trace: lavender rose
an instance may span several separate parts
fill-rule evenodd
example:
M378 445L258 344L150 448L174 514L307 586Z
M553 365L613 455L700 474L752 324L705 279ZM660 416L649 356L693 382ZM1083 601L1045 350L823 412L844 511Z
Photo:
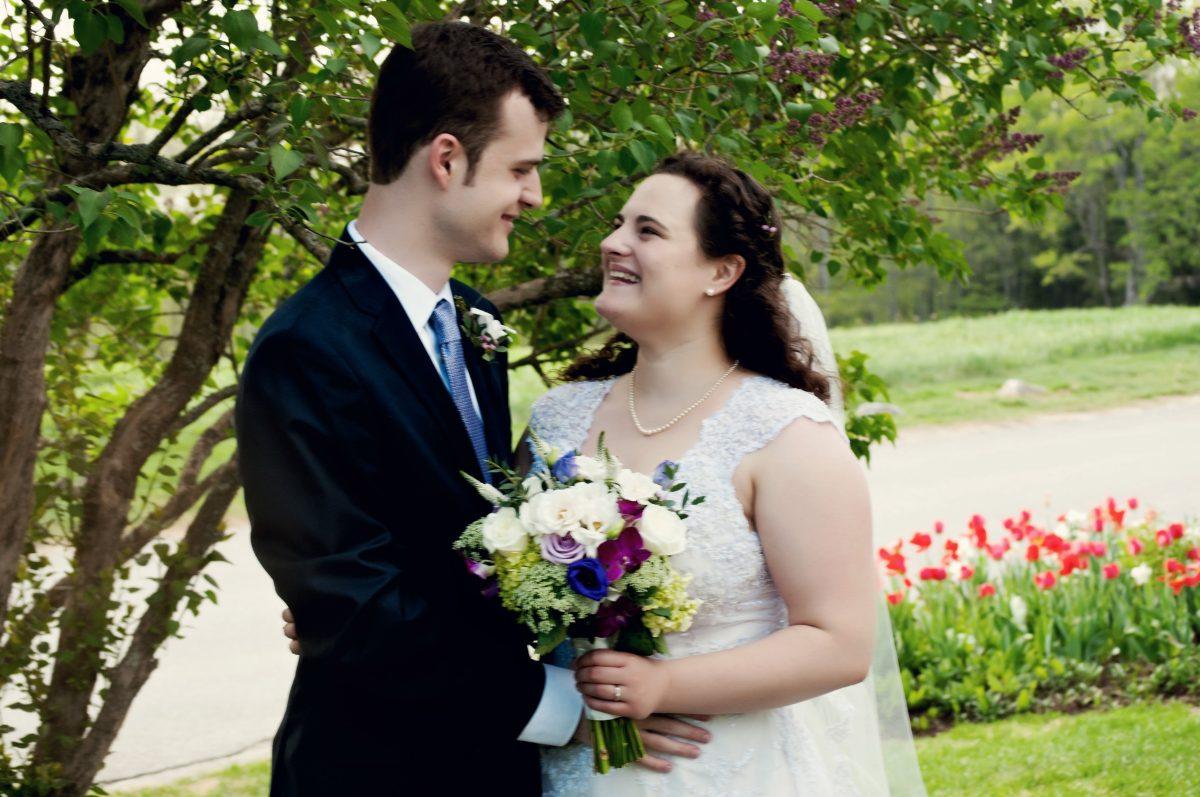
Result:
M540 543L542 558L553 563L567 565L577 561L585 557L586 553L585 547L569 535L547 534L542 536Z

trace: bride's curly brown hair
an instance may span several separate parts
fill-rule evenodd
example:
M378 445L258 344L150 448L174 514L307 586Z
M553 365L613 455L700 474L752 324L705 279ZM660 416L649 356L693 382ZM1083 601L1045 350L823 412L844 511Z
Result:
M747 264L742 275L726 293L720 331L727 357L739 361L743 368L813 393L826 402L830 395L829 379L814 366L814 350L792 318L782 284L786 272L779 231L781 224L770 194L755 180L720 157L685 150L662 160L652 173L677 175L691 181L701 192L695 215L695 228L703 254L711 258L740 254ZM591 380L629 373L637 362L637 344L624 333L615 333L600 350L582 355L562 372L563 381Z

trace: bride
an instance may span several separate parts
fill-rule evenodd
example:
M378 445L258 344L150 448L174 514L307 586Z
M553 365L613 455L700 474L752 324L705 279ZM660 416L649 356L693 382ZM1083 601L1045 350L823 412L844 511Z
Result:
M653 714L712 715L700 724L712 735L699 756L674 758L667 773L629 766L604 775L592 774L591 751L584 743L543 750L543 793L556 797L595 795L923 795L873 562L871 508L865 477L841 427L841 400L823 322L800 284L785 277L778 216L768 193L748 175L715 157L685 152L667 159L633 191L601 247L604 283L595 307L619 332L603 349L570 365L561 384L535 402L529 427L552 446L595 454L599 435L627 468L652 474L665 459L678 464L678 479L707 500L688 511L689 548L672 562L692 577L690 593L704 602L689 631L667 636L668 655L649 658L608 650L592 651L575 662L577 685L590 708L639 720Z

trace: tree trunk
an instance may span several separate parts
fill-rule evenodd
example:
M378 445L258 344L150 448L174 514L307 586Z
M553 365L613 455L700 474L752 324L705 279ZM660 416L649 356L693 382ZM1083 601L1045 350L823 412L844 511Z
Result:
M246 218L258 208L248 194L232 192L213 233L193 291L174 353L161 380L128 408L96 462L84 488L83 510L68 593L61 615L58 650L33 761L38 765L71 759L88 725L88 708L100 673L116 565L121 551L121 537L142 466L161 443L216 364L232 330L270 229L243 226Z

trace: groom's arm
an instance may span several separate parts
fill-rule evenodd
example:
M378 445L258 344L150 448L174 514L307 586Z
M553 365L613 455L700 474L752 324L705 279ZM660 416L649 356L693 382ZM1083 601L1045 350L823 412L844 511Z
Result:
M479 695L488 695L488 718L498 732L514 739L522 732L542 700L546 670L513 644L498 645L493 656L463 655L467 639L487 650L486 629L473 628L418 578L423 566L380 519L385 500L374 469L380 458L372 411L354 373L328 345L290 330L261 340L245 369L237 409L239 455L254 551L273 580L278 593L299 619L305 665L370 689L382 700L398 700L421 706L478 711L468 704Z

